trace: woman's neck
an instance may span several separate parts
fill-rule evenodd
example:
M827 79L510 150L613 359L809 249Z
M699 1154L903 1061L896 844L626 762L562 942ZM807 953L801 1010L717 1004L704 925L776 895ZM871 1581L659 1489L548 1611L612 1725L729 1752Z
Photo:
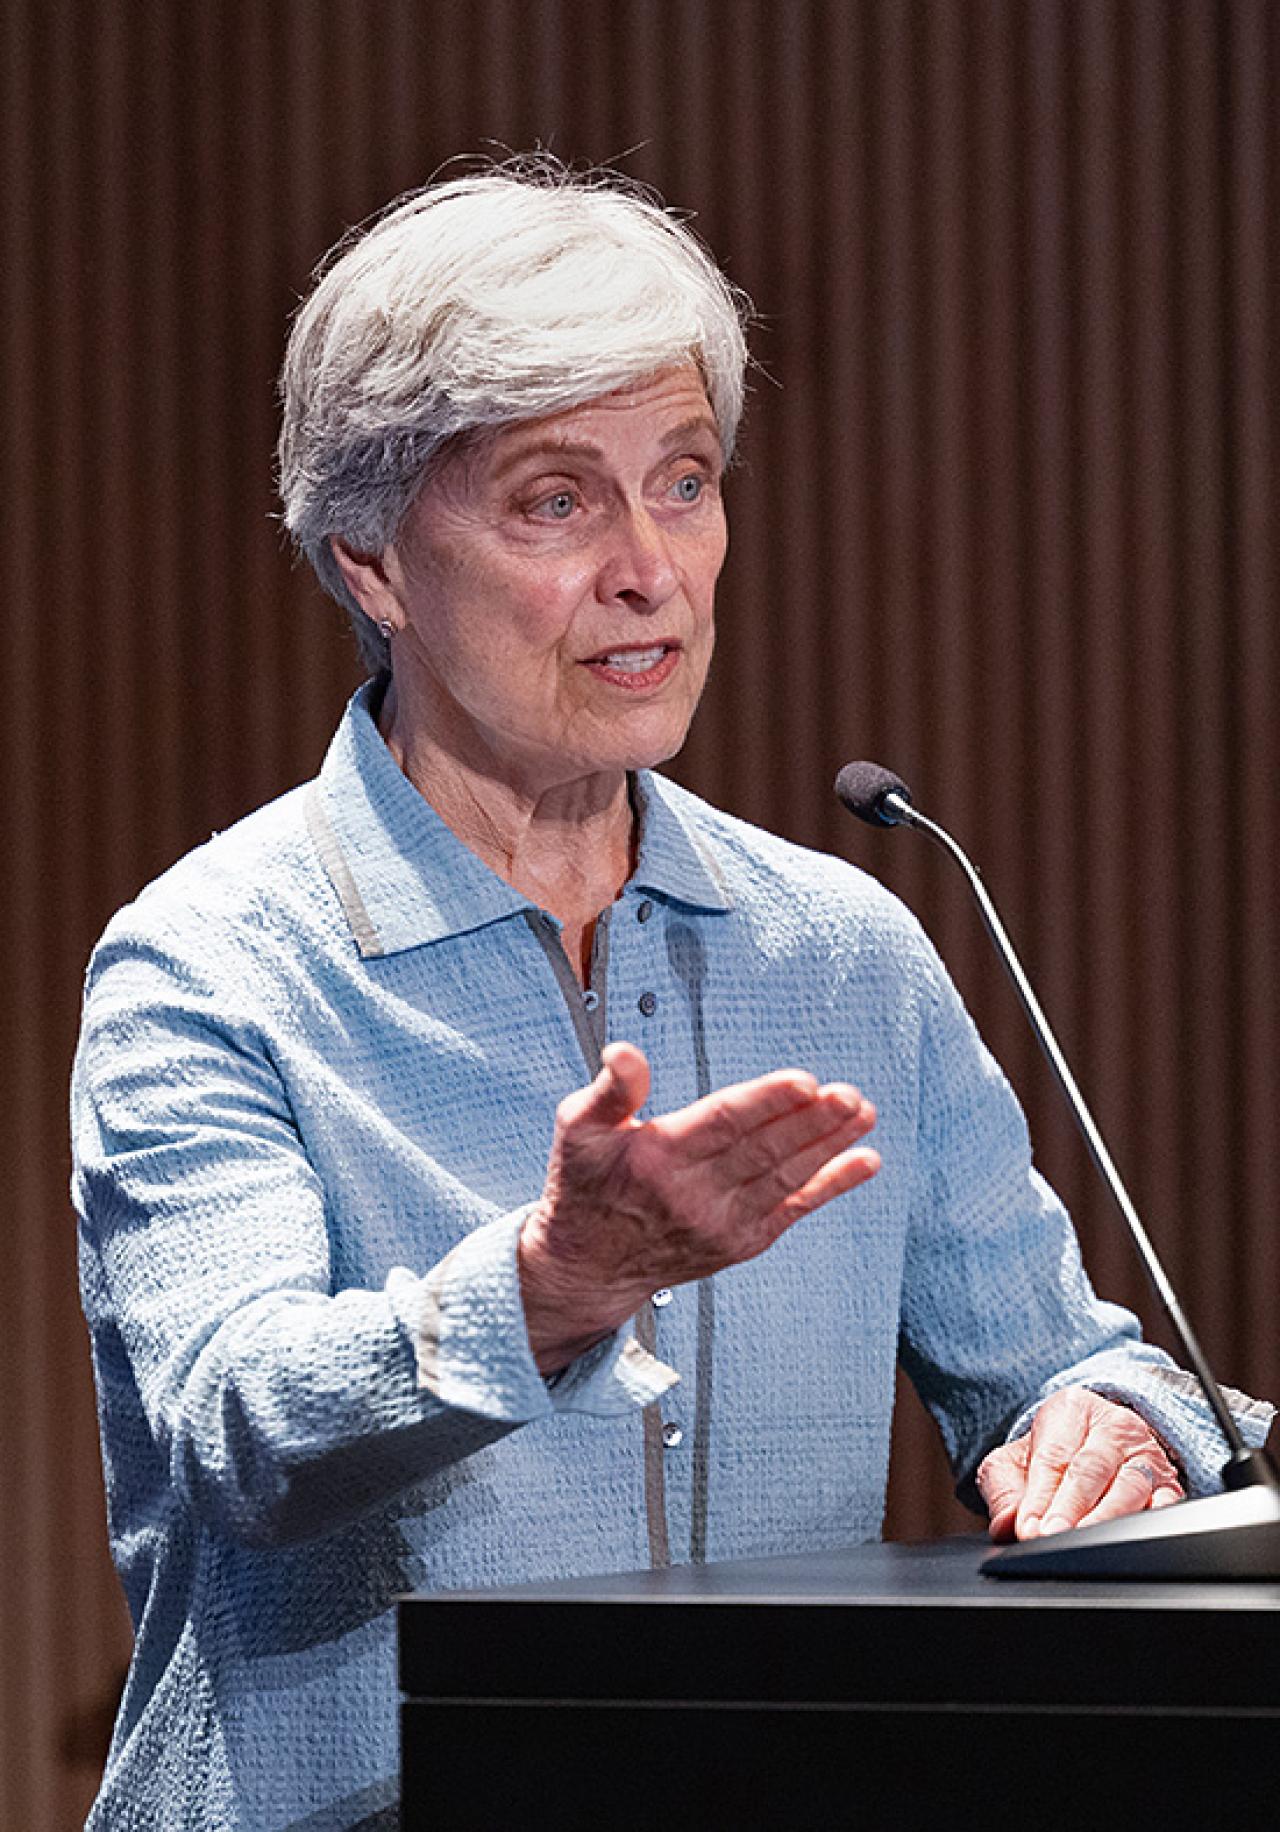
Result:
M594 918L616 898L635 866L635 824L626 772L599 772L563 782L535 784L491 768L478 768L436 742L420 728L409 729L396 716L395 688L389 688L379 715L380 730L402 771L456 836L494 872L565 925L567 947L576 970L581 970L579 941L588 954Z

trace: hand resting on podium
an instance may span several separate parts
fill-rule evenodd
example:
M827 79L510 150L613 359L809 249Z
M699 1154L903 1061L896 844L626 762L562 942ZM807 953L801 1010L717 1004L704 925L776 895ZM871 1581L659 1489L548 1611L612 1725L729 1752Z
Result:
M998 1541L1033 1538L1175 1503L1185 1495L1178 1473L1162 1444L1138 1414L1083 1387L1070 1387L1051 1396L1038 1411L1026 1435L989 1453L977 1472L976 1485L989 1510L991 1538Z

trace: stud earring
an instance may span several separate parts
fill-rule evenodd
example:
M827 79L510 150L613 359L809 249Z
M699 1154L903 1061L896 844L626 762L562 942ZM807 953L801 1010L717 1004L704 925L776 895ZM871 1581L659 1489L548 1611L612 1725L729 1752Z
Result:
M396 633L395 625L388 619L379 620L377 627L383 638L389 641Z

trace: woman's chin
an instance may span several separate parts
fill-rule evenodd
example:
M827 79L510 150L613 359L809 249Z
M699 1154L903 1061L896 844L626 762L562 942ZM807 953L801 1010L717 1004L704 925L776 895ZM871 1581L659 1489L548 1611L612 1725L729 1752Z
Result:
M620 749L604 768L612 768L624 773L658 769L679 754L686 740L688 727L686 726L677 734L669 734L662 740L643 745L633 745L624 750Z

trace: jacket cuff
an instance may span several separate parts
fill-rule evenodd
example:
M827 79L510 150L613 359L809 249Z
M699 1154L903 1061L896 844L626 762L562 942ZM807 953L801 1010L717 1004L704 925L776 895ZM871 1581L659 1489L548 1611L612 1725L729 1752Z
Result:
M474 1230L422 1278L400 1267L387 1280L387 1293L413 1348L419 1387L428 1390L443 1404L516 1425L565 1411L612 1417L653 1402L679 1379L675 1372L642 1349L627 1326L618 1330L548 1379L539 1372L530 1347L520 1289L517 1248L527 1209L522 1207Z
M1180 1467L1189 1498L1220 1492L1228 1449L1195 1375L1177 1367L1148 1347L1146 1352L1152 1359L1140 1361L1131 1356L1103 1353L1083 1363L1067 1377L1053 1383L1051 1391L1070 1384L1084 1387L1140 1415L1159 1439L1174 1462ZM1276 1413L1275 1405L1226 1386L1222 1392L1246 1443L1255 1450L1265 1442ZM1047 1393L1021 1415L1009 1433L1009 1442L1026 1434Z

